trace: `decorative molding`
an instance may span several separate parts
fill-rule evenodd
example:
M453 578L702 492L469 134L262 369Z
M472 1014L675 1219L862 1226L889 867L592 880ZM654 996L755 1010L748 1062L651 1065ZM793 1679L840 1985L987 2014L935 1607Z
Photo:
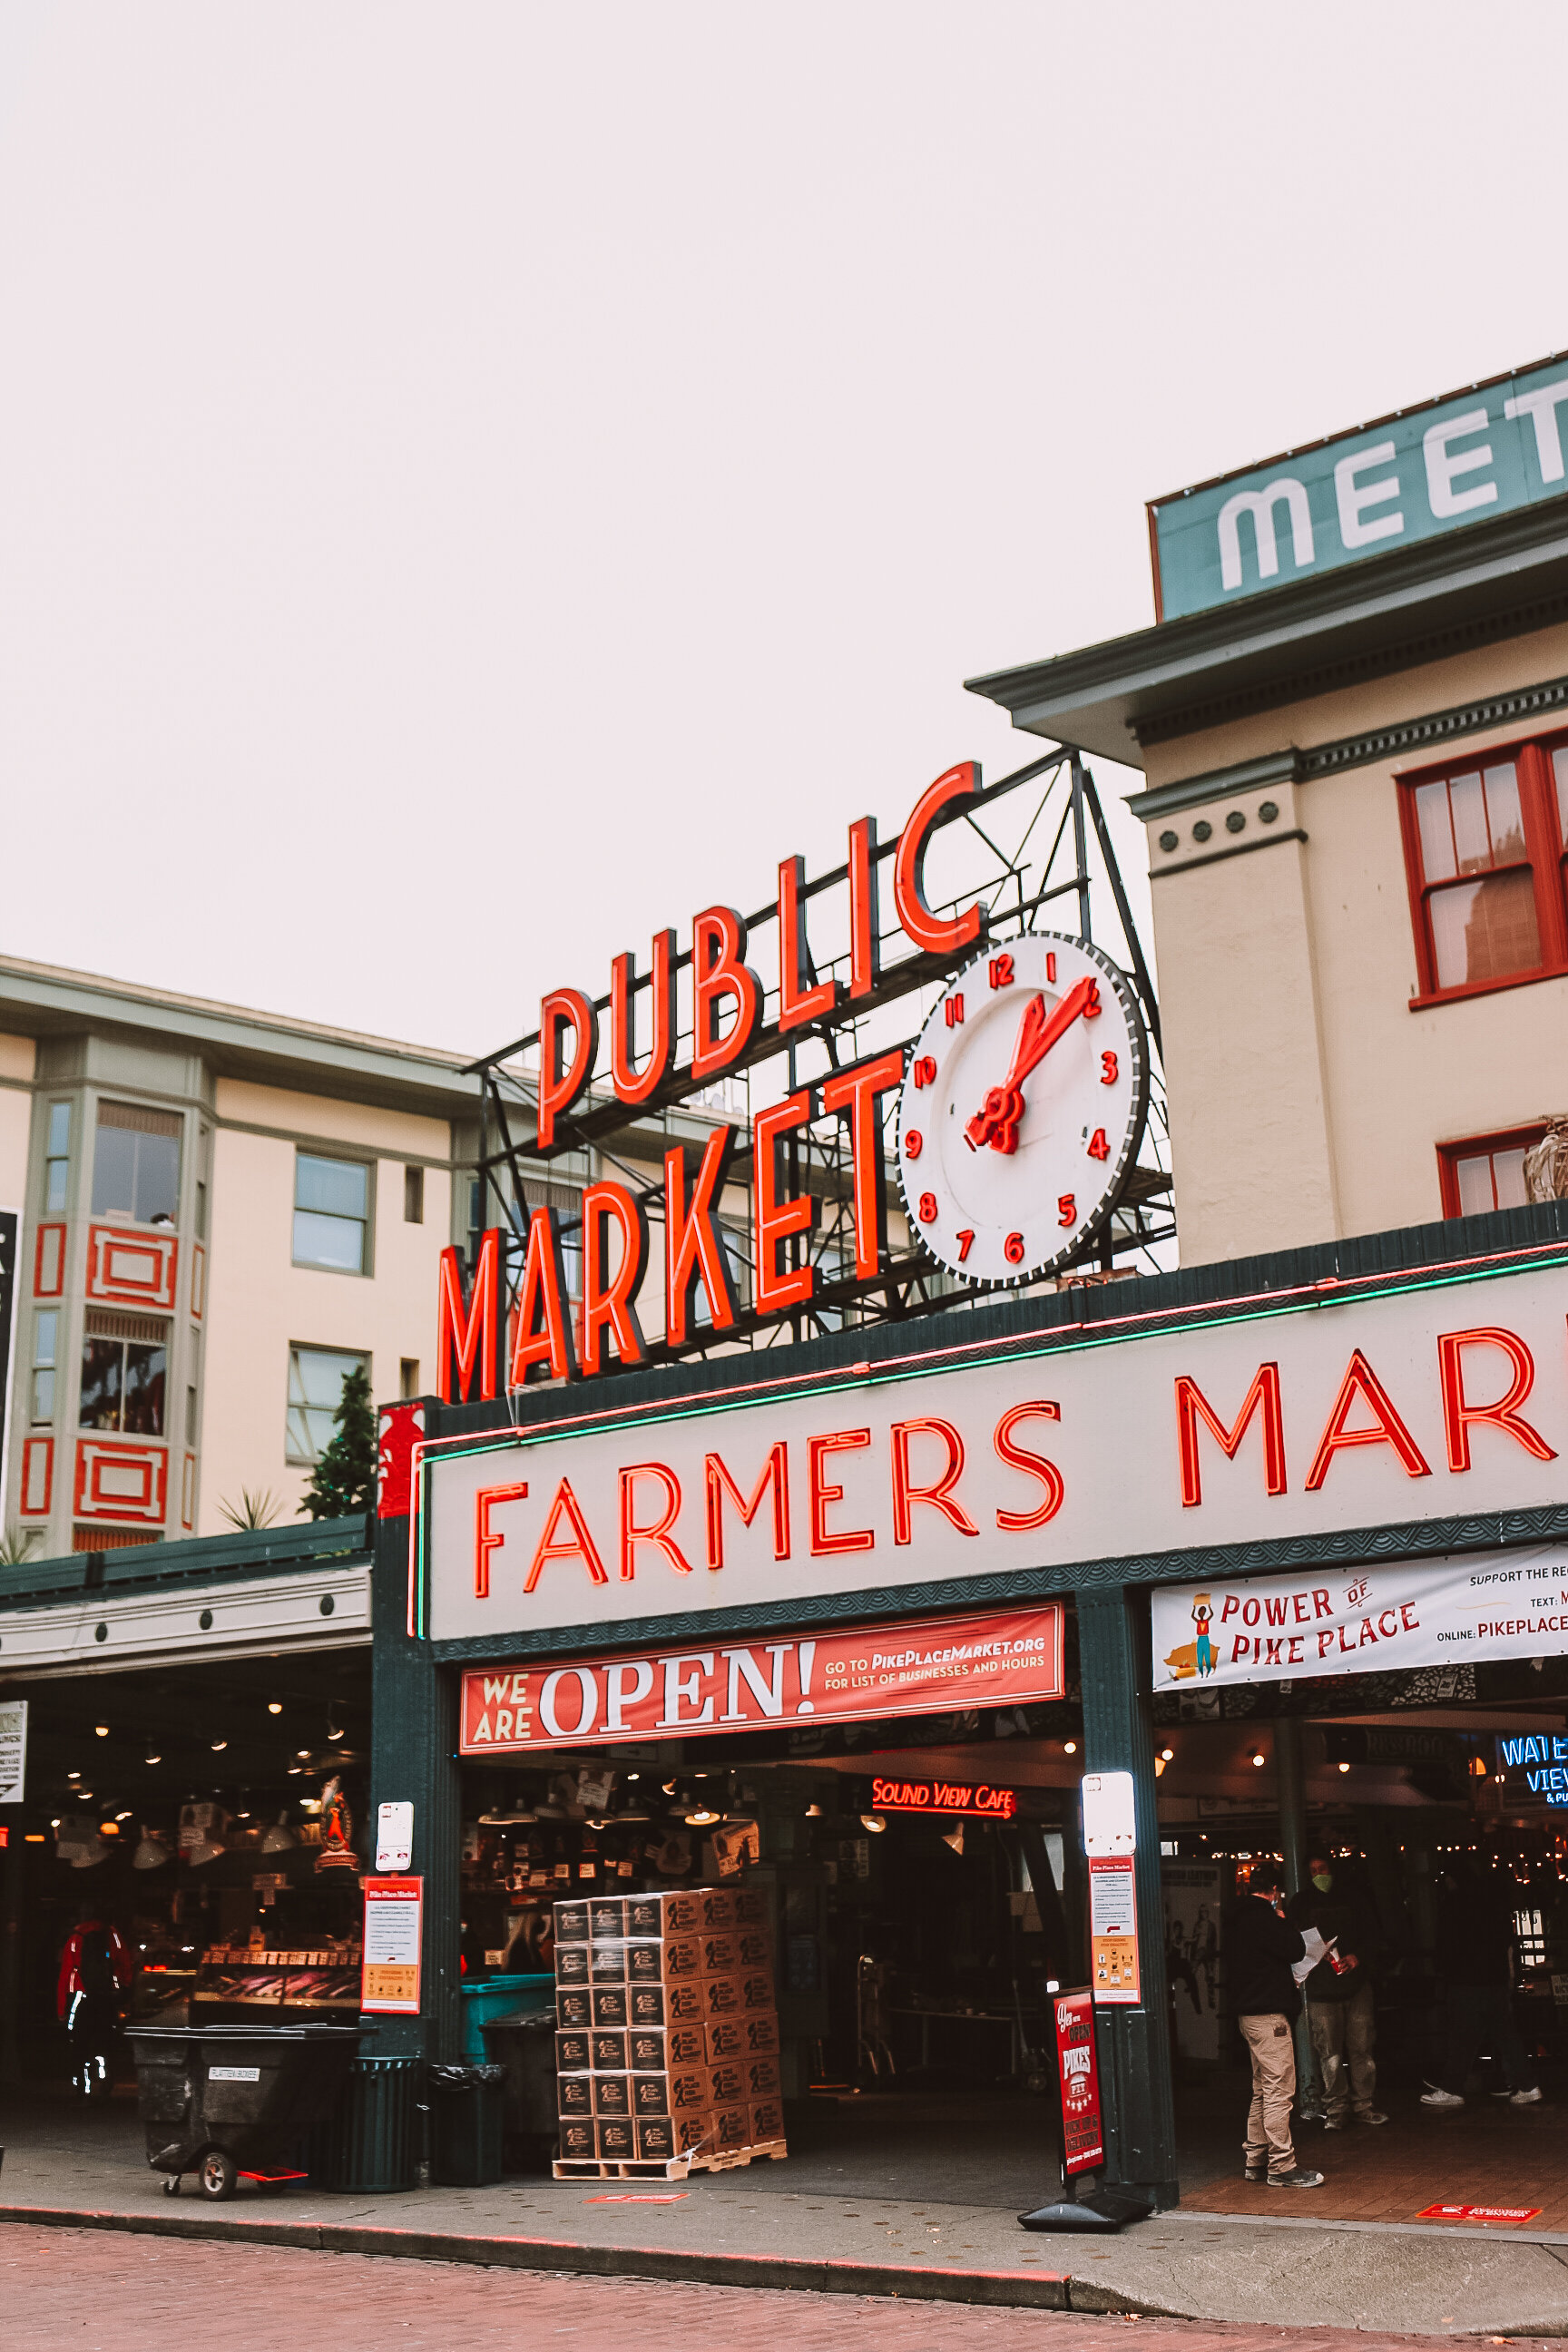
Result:
M1152 822L1192 806L1268 786L1296 782L1300 772L1301 753L1293 748L1128 796L1125 805L1144 822Z
M134 1524L163 1523L167 1515L168 1454L163 1444L143 1445L130 1440L83 1436L78 1440L73 1509L75 1518Z
M1181 859L1150 870L1151 882L1171 875L1186 872L1288 841L1307 842L1307 833L1300 826L1261 835L1213 851Z
M89 1226L86 1296L89 1299L118 1302L166 1310L174 1308L177 1279L178 1242L173 1232L132 1230L96 1224Z

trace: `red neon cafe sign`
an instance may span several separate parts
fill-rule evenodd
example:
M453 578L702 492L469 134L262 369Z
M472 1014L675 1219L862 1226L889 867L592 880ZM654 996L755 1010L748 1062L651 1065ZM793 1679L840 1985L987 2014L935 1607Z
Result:
M1018 1798L1016 1789L983 1784L964 1784L934 1778L921 1781L875 1778L872 1784L872 1805L876 1811L947 1815L974 1815L1010 1822L1017 1812Z

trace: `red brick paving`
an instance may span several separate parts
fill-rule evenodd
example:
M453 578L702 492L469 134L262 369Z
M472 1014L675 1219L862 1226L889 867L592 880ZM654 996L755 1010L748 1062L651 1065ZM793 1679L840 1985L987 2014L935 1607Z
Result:
M520 2352L571 2341L584 2352L777 2352L782 2336L798 2352L1110 2352L1115 2337L1135 2333L1145 2352L1403 2352L1446 2339L1321 2330L1289 2330L1065 2315L838 2295L529 2273L468 2265L0 2223L0 2343L10 2352ZM1516 2352L1530 2352L1529 2339L1510 2339Z

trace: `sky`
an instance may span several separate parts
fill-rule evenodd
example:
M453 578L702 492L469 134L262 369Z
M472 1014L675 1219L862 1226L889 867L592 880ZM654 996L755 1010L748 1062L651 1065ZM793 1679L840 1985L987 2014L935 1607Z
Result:
M174 0L0 0L0 757L7 855L0 951L473 1053L531 1029L546 987L605 988L611 956L712 902L763 904L783 855L835 864L858 814L894 831L928 782L963 757L997 777L1037 748L962 681L1152 623L1144 499L1568 346L1560 226L1561 96L1568 14L1524 0L1501 16L1436 0L1289 8L914 0L642 0L202 5ZM1142 876L1142 827L1120 812L1124 863ZM1113 797L1139 779L1096 762Z

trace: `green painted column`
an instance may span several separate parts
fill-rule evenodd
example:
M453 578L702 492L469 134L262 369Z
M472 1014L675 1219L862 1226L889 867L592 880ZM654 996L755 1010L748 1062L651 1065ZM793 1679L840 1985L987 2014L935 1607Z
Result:
M1147 1693L1150 1687L1148 1596L1116 1589L1077 1595L1086 1769L1090 1772L1130 1771L1134 1781L1137 1918L1142 2003L1099 2009L1097 2040L1106 2077L1101 2086L1109 2124L1107 2180L1141 2190L1162 2210L1177 2203L1178 2194L1153 1742Z
M1286 1895L1293 1897L1307 1885L1307 1827L1301 1719L1293 1717L1277 1718L1272 1730ZM1321 2094L1304 2004L1294 2026L1299 2108L1310 2113L1321 2106Z
M382 2018L374 2049L377 2055L421 2055L438 2062L460 2056L461 2023L458 1990L460 1791L455 1675L436 1666L427 1643L406 1633L409 1521L406 1517L375 1521L373 1569L373 1704L371 1814L364 1840L373 1866L377 1811L383 1801L412 1801L414 1808L412 1873L425 1879L420 2016Z

